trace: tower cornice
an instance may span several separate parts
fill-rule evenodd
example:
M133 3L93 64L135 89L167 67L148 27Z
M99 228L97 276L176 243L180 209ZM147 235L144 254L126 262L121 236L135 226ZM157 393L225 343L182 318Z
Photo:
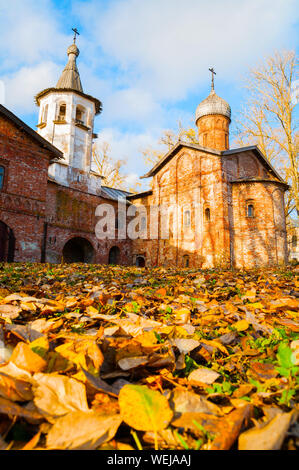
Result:
M36 95L35 98L35 102L37 106L40 106L40 99L46 96L47 94L55 92L58 93L73 93L83 97L89 100L94 102L95 106L95 113L96 115L101 113L102 109L102 102L96 98L81 91L72 89L70 88L60 88L52 87L43 90Z

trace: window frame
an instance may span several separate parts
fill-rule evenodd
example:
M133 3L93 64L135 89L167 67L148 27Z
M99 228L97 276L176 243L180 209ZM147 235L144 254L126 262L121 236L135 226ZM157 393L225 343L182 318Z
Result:
M187 210L184 210L183 218L183 222L184 228L191 228L191 212L188 208Z
M58 109L57 120L63 122L67 119L66 118L67 106L65 102L61 102L60 104L59 102ZM64 115L61 114L61 107L64 107Z
M4 189L6 173L6 169L5 166L4 166L0 164L0 190L1 192ZM1 174L1 169L2 171L2 175ZM2 177L1 179L1 175Z
M190 256L188 255L183 255L183 267L186 268L190 267Z
M254 218L255 218L255 206L253 201L250 200L246 202L246 217L251 219ZM252 213L249 212L253 211L252 212Z
M206 224L210 223L211 219L211 212L210 207L205 207L204 212L204 220Z

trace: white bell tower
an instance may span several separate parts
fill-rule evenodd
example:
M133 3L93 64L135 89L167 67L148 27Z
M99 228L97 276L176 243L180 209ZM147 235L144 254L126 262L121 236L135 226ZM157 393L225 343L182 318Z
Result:
M76 44L76 34L79 34L75 28L74 43L67 49L68 61L55 87L45 89L36 96L36 102L40 109L39 114L38 133L64 153L64 160L51 164L49 170L49 175L59 183L70 185L80 183L87 183L90 190L100 187L101 178L97 176L99 181L95 181L96 175L91 170L92 148L93 139L97 136L93 132L94 124L94 117L101 112L102 105L99 100L83 92L82 86L76 60L79 54L79 50Z

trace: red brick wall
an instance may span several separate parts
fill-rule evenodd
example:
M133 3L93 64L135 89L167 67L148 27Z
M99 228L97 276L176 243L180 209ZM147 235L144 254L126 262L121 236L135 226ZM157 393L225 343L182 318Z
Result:
M71 188L65 187L52 182L48 182L47 197L47 218L48 226L47 230L46 257L46 262L61 262L63 253L63 248L68 241L76 237L84 238L90 242L94 250L94 256L92 262L97 263L108 263L109 251L113 246L117 246L120 251L119 263L124 265L131 264L131 244L130 240L117 239L117 230L115 240L98 240L95 233L97 218L95 215L96 208L100 203L111 204L115 207L115 213L117 213L117 202L109 200Z
M0 117L0 163L5 169L4 186L0 193L0 220L8 225L13 230L16 241L14 261L41 261L41 252L43 225L45 219L47 171L49 160L52 156L47 150L43 149L30 137L23 131L15 126L10 120Z
M220 156L186 148L180 150L153 178L153 195L139 199L134 199L134 205L144 204L149 209L152 204L170 205L174 204L191 207L191 224L189 228L183 226L179 239L162 240L160 235L158 240L140 239L133 241L133 260L138 254L145 256L147 265L174 265L183 266L187 257L189 257L189 267L210 267L220 265L241 267L283 263L287 262L287 252L284 207L284 187L262 162L251 152L244 152L228 156ZM256 215L252 218L246 217L246 200L254 200ZM231 182L239 178L260 178L261 182L237 184ZM195 228L195 204L198 210L198 223ZM206 220L205 209L210 209L210 221Z

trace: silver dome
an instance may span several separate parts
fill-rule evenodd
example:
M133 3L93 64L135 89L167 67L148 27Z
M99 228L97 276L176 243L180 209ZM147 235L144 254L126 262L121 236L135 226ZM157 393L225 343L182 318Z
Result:
M201 102L198 106L196 110L196 121L201 117L207 115L211 115L218 114L226 116L230 119L231 117L231 109L228 103L217 95L213 89L212 89L208 97Z

